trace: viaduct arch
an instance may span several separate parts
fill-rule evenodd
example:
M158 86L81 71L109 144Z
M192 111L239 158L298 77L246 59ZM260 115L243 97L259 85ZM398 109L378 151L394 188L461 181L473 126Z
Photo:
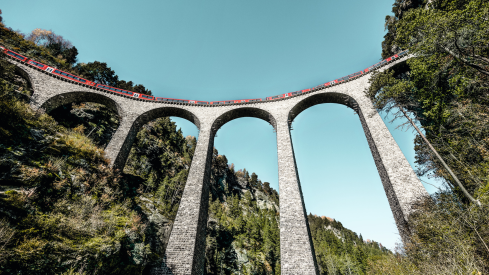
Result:
M160 116L177 116L190 120L199 128L199 135L187 181L168 244L163 265L152 270L150 274L202 274L204 269L205 235L208 205L211 158L215 135L221 126L234 119L241 117L255 117L263 119L273 125L277 135L277 144L280 203L280 238L282 274L319 274L316 262L290 133L290 126L295 117L305 109L320 103L337 103L345 105L353 109L358 113L385 190L390 206L403 241L407 241L410 235L407 220L412 210L413 203L418 199L428 195L379 115L363 91L368 87L369 74L342 84L274 101L255 102L216 106L210 105L199 106L195 105L169 102L150 102L122 96L59 78L12 59L13 63L28 75L34 91L31 101L32 108L49 108L80 100L111 104L118 112L121 118L119 127L106 149L106 154L115 168L123 168L136 133L141 125ZM405 61L409 57L405 57L384 66L380 71Z
M373 108L369 102L364 101L360 105L354 96L360 96L357 94L352 94L337 92L321 93L309 96L301 101L291 108L288 115L288 121L291 125L293 121L301 112L307 109L318 104L329 103L334 103L344 105L354 110L358 115L373 157L392 211L396 222L397 227L403 240L406 241L406 237L411 234L407 223L408 215L411 211L411 205L398 199L397 193L405 192L402 187L402 182L394 182L390 181L399 177L392 175L392 170L388 171L389 165L385 165L386 159L388 152L381 150L387 147L393 148L392 143L383 146L379 152L379 145L371 134L379 134L378 132L372 133L371 128L374 130L379 127L386 126L378 121L371 120L378 115L377 112L369 114L368 110ZM412 188L411 192L417 197L421 197L425 191L421 186L416 186L420 188ZM404 180L414 180L413 174L404 174ZM397 163L401 169L407 169L405 162ZM377 127L370 127L366 120L372 121L370 123L376 123ZM392 154L398 155L395 150ZM384 157L380 156L382 152Z
M188 110L171 106L159 106L159 107L151 109L137 116L132 120L128 119L123 120L111 140L106 149L107 154L111 160L114 167L122 170L124 167L137 134L141 127L148 122L161 117L174 116L186 119L193 123L200 130L200 122L198 118L195 114Z
M21 75L27 80L27 84L29 88L33 88L32 82L33 84L33 82L31 78L31 75L25 71L22 67L16 66L15 69L16 72Z
M72 103L89 102L93 102L103 104L116 113L120 116L123 111L118 103L112 99L104 95L99 94L95 93L91 93L86 91L76 91L74 92L69 92L62 94L53 96L42 103L41 107L47 112L49 112L61 106Z
M215 119L211 127L215 134L222 126L232 120L244 117L253 117L261 119L269 123L275 130L276 126L276 122L275 119L271 113L264 109L259 108L255 107L239 107L225 112Z

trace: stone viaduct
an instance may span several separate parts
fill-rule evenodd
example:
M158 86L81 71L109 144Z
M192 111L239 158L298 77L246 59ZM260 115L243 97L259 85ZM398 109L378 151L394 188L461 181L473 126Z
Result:
M211 159L215 134L226 122L242 117L256 117L268 122L276 129L277 143L280 204L280 241L282 274L292 275L303 274L319 274L307 218L290 132L290 126L295 117L309 107L323 103L336 103L345 105L355 110L359 116L397 226L403 241L407 240L410 234L407 224L408 215L412 212L411 206L416 199L427 195L426 191L369 99L363 94L368 85L369 74L357 78L339 85L278 100L215 106L160 102L149 102L123 96L60 78L18 61L10 60L16 65L18 70L27 77L34 91L31 100L31 106L44 109L48 112L62 105L78 102L94 102L104 104L120 115L120 125L106 149L106 153L115 168L123 169L136 135L141 126L150 121L162 116L174 116L186 119L194 123L199 129L197 145L187 181L168 244L163 266L152 270L151 274L203 274L205 253L206 226L208 214L209 183ZM404 57L384 66L381 70L405 61L408 57Z

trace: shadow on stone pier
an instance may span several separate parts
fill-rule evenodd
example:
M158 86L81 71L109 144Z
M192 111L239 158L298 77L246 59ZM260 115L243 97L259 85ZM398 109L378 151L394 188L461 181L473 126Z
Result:
M144 275L174 275L174 274L171 267L167 266L166 261L166 255L163 259L163 261L160 266L156 266L150 267L145 273L144 271Z

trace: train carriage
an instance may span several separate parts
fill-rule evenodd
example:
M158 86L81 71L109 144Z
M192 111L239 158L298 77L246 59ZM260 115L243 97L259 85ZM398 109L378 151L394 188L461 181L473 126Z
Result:
M350 79L349 78L348 76L344 76L344 77L337 79L338 83L342 83Z
M279 95L278 95L270 97L266 97L266 99L267 101L279 99L283 97L283 94Z
M101 84L97 84L96 87L101 89L117 93L123 95L132 97L134 96L134 92L124 90ZM137 95L136 97L138 97Z
M357 77L358 77L363 74L363 71L361 71L348 75L348 77L349 79L353 79Z
M249 99L235 100L234 103L240 103L255 102L262 101L262 99L260 98L256 98L258 99Z
M246 99L245 102L259 102L263 100L260 98L256 98L258 99Z
M17 53L8 49L4 49L4 53L20 61L25 62L29 59L28 58Z
M91 86L95 86L95 83L85 79L75 76L71 74L54 68L49 67L45 69L45 70L54 74L74 81L80 83L85 84Z
M213 105L220 105L229 104L233 104L236 102L233 100L228 100L226 101L213 101L208 104Z
M374 70L374 66L371 66L367 68L363 71L366 73L370 72L370 71Z
M102 89L120 94L126 96L137 98L141 99L146 100L154 101L155 100L154 96L143 94L125 90L123 89L116 88L109 86L101 84L97 84L96 87Z
M201 105L205 105L210 104L206 101L189 100L181 99L166 98L160 97L156 97L155 100L157 101L168 102L185 103L196 104Z
M409 50L404 50L406 51L403 51L399 53L398 52L398 56L402 56L408 53Z
M207 105L210 103L206 101L191 101L193 100L189 101L189 103L197 104L202 105Z
M135 93L134 92L133 97L137 97L144 100L151 100L151 101L155 100L154 96L143 94Z
M258 102L263 100L260 98L256 98L258 99L249 99L235 100L217 101L212 101L207 104L214 105L231 104L235 104L251 102Z
M320 90L325 88L325 85L323 84L321 84L319 85L315 87L314 86L314 90L317 90L315 91Z
M48 66L42 63L36 62L38 61L30 60L29 59L28 64L29 64L38 68L42 70L46 70L48 67Z
M160 97L156 97L156 101L168 102L185 103L189 103L189 100L178 99L166 98Z

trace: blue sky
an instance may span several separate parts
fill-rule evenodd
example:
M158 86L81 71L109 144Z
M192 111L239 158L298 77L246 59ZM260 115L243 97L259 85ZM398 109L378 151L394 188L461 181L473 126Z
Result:
M4 2L1 7L5 24L26 34L37 28L51 30L71 41L79 51L78 62L102 61L107 63L123 79L143 84L157 96L210 101L231 99L260 98L311 87L363 69L379 61L384 32L384 18L390 11L393 0L362 1L358 0L333 1L329 0L282 1L274 0L232 0L128 1L124 0L84 1L58 1L17 0ZM334 104L323 104L314 106L300 114L293 123L292 136L307 212L336 218L346 227L391 249L399 237L385 194L358 117L347 107ZM272 187L278 189L278 175L275 133L270 125L256 118L243 118L227 123L218 132L215 147L240 169L256 172L261 180L270 182ZM409 161L414 168L413 133L394 129L400 122L390 124L387 117L386 124ZM174 118L185 135L196 135L197 128L186 120ZM436 189L425 184L432 193Z

